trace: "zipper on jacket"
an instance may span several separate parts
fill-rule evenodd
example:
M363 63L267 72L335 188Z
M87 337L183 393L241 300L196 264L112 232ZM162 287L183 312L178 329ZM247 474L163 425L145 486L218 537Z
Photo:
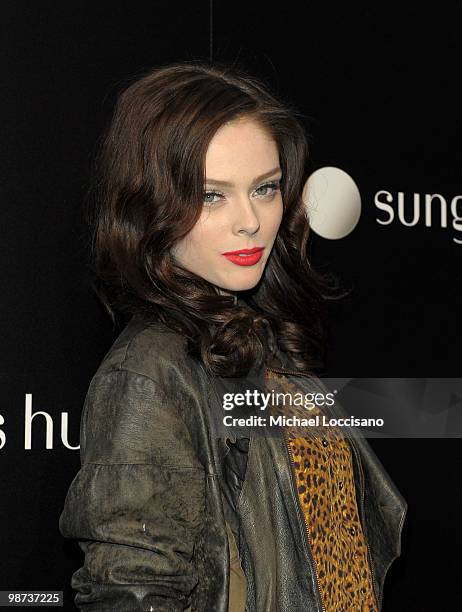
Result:
M285 430L283 430L283 437L291 465L291 482L296 496L298 509L302 517L309 546L308 549L308 556L310 560L315 578L317 593L322 612L326 612L326 610L322 599L318 575L315 562L311 552L312 548L312 540L305 514L301 506L296 485L294 481L294 461L292 452ZM276 373L276 369L268 367L266 368Z
M300 512L302 516L309 545L309 554L312 561L312 565L316 582L318 595L321 606L322 612L326 612L325 609L322 598L321 593L318 575L315 562L311 552L312 550L312 541L305 514L302 510L297 490L293 480L294 461L292 451L289 444L285 430L283 434L287 450L288 450L290 460L292 467L291 479L294 487Z
M356 460L359 468L360 476L361 495L360 512L360 517L364 534L372 579L372 585L374 594L379 610L381 609L382 596L379 600L377 593L378 591L374 574L372 559L368 542L364 513L364 499L365 495L364 476L358 450L355 443L352 438L349 442L356 456ZM312 373L304 370L287 370L283 368L275 368L266 366L267 369L274 372L298 376L302 376L305 374L311 378L312 378ZM285 432L283 432L284 437L291 461L293 464L293 459L291 454L291 450L286 437ZM311 543L309 531L304 513L302 512L309 540ZM319 583L315 567L315 574L319 591ZM321 604L324 611L324 607L321 599Z
M378 598L378 586L375 579L373 567L372 559L368 542L367 531L365 523L364 510L365 487L364 486L364 475L356 445L351 438L351 440L349 440L350 444L356 455L357 465L358 463L360 474L361 490L361 494L360 515L364 534L371 573L372 579L372 584L375 597L379 611L381 608L382 595L380 598Z

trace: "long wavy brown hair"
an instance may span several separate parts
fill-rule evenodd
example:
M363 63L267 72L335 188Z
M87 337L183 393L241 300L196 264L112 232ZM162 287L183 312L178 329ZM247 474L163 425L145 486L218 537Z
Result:
M266 363L274 356L270 350L269 333L293 369L321 373L324 364L327 324L327 301L334 298L334 276L314 270L308 254L310 229L301 194L308 175L308 137L296 108L274 96L264 82L239 67L193 60L158 67L136 77L117 97L113 116L99 142L88 200L87 218L91 228L90 268L93 274L93 287L114 321L141 312L187 337L187 353L201 360L211 375L231 377L245 375L250 369ZM270 256L261 279L253 289L240 292L237 304L232 296L220 294L213 284L181 267L173 258L170 248L193 228L203 209L206 152L212 137L224 123L244 116L255 120L268 130L277 144L282 172L281 191L283 203L283 218Z

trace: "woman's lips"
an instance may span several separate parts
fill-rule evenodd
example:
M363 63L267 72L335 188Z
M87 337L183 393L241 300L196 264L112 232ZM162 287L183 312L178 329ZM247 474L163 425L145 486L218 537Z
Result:
M225 253L223 254L228 260L235 264L242 266L250 266L256 264L260 260L263 253L264 248L244 249L240 251Z

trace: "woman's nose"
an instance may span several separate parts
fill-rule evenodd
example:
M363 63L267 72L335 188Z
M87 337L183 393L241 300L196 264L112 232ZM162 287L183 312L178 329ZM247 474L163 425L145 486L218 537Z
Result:
M253 204L249 198L243 198L236 206L236 217L234 225L238 232L256 233L260 226L260 221Z

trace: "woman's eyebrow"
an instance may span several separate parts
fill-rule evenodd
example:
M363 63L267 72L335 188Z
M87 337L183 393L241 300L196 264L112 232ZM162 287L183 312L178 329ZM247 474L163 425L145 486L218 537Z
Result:
M257 183L262 180L270 177L278 172L281 172L281 168L277 167L259 176L254 179L253 184ZM232 182L212 179L213 178L206 178L206 184L211 184L224 186L228 187L232 187L234 186Z

